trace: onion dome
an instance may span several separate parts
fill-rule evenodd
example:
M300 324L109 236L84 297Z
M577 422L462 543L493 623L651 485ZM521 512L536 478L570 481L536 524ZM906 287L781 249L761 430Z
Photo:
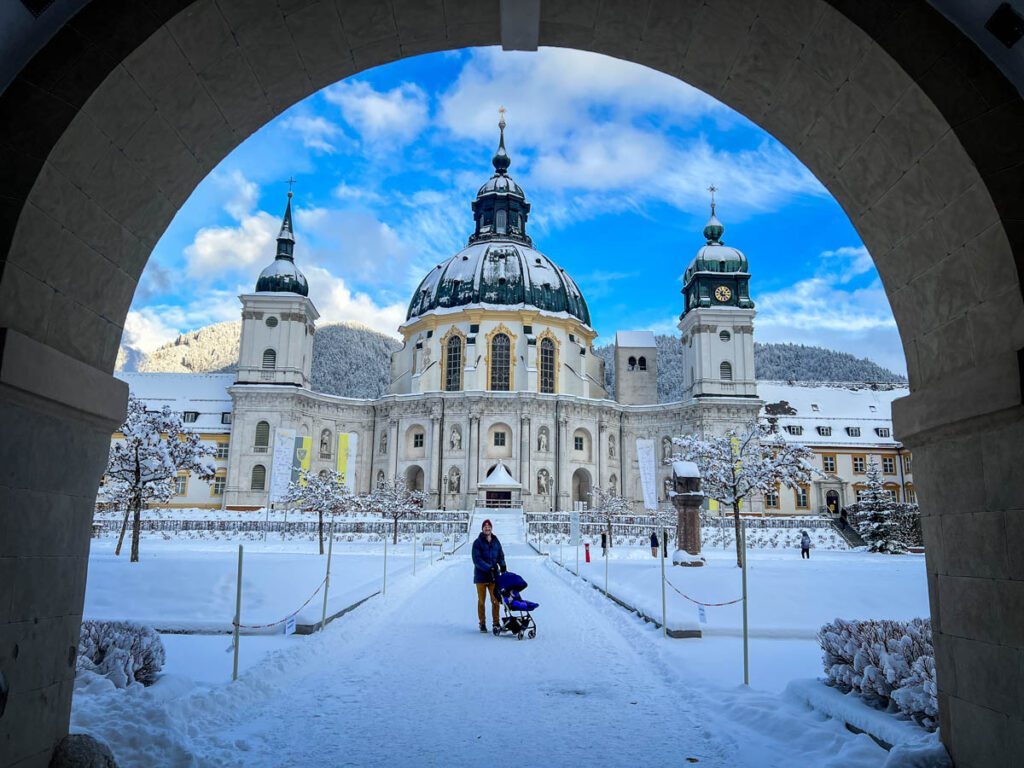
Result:
M277 241L277 250L274 262L261 272L256 284L255 292L292 293L308 297L308 287L307 280L294 264L294 247L295 241L292 220L291 200L293 192L289 191L286 209Z
M432 270L419 285L410 302L407 321L431 312L450 310L470 306L534 309L573 316L589 326L590 318L588 307L579 288L570 276L549 258L532 247L532 239L525 233L530 207L521 188L506 173L512 162L505 148L504 135L505 121L502 107L499 146L492 160L495 173L480 189L472 205L476 229L464 249Z
M706 240L706 244L700 248L684 275L684 282L688 282L695 272L746 273L749 267L746 256L739 250L724 244L721 239L726 229L716 215L716 204L712 198L711 209L711 215L703 230L703 234Z
M749 295L749 266L746 256L738 249L725 245L721 240L726 228L717 217L714 196L716 190L714 186L708 188L712 195L711 206L711 215L703 230L706 243L698 251L683 275L684 314L695 308L730 306L746 309L753 308L754 304Z

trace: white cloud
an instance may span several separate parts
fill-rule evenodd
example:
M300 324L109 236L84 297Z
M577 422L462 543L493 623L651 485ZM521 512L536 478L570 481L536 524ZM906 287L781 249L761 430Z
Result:
M273 260L275 239L280 227L280 220L267 212L260 211L254 214L243 216L236 226L204 227L198 231L192 243L185 248L185 255L189 273L196 276L221 275L235 271L250 272L254 266Z
M336 152L336 145L332 141L344 135L340 127L321 116L293 115L284 119L280 124L286 129L297 133L301 138L305 147L328 154Z
M862 247L844 247L823 252L817 273L788 287L754 297L758 307L757 340L763 342L786 342L822 346L869 358L898 373L906 373L906 362L899 335L889 302L866 249Z
M156 304L135 308L128 312L121 343L123 347L143 353L147 353L172 340L182 333L222 321L240 319L240 307L236 291L209 290L186 305Z
M344 321L354 321L397 338L397 328L404 321L407 307L405 303L395 303L387 305L379 305L368 294L351 290L343 279L334 275L321 267L314 266L307 268L306 273L310 286L310 297L321 314L320 324Z
M228 196L223 205L224 210L238 222L251 213L255 207L259 197L259 188L256 183L246 178L242 172L236 169L227 174L216 176L216 184L226 192Z
M368 211L357 209L338 209L316 208L296 210L296 224L298 241L303 247L300 268L306 271L306 266L314 263L363 283L393 285L399 281L398 276L404 274L415 250L403 240L395 229Z
M325 90L325 99L340 107L343 117L360 135L365 141L374 144L386 141L393 146L406 144L412 141L426 126L428 115L428 97L420 87L411 83L404 83L389 91L378 91L365 81L344 81Z

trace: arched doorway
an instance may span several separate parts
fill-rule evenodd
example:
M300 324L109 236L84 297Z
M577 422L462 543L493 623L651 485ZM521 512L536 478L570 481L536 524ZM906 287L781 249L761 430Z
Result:
M840 500L839 493L835 490L829 490L826 494L826 508L829 514L834 515L838 515L840 510Z
M345 76L404 55L459 46L507 44L577 47L630 59L687 80L751 118L793 150L843 206L879 267L904 342L913 394L895 406L896 432L918 461L914 487L922 502L945 739L961 764L1000 762L1024 722L988 675L958 680L953 667L994 657L986 649L1024 650L1024 639L1013 631L1019 570L1013 563L968 556L949 564L942 554L974 541L980 548L1024 532L1017 454L1024 432L1019 352L1024 346L1024 306L1021 299L1024 132L1019 131L1020 95L973 42L924 0L804 1L798 26L788 4L653 3L640 14L628 1L540 3L539 18L504 30L497 0L468 4L458 12L427 11L381 0L350 0L335 8L316 1L293 8L269 0L217 5L186 0L130 11L114 0L93 0L78 11L73 35L56 34L72 16L66 7L53 7L32 34L4 49L0 116L0 146L8 176L0 223L0 420L6 431L0 462L8 471L12 516L32 515L38 533L29 544L16 536L20 523L1 521L0 540L9 542L13 594L34 596L26 606L0 611L0 627L29 624L49 642L22 643L22 664L53 671L36 687L39 697L11 697L19 719L56 734L66 730L73 670L56 662L55 649L73 647L86 570L84 546L92 503L111 432L124 416L125 386L110 376L127 308L150 249L194 186L244 137L297 100ZM59 562L62 580L43 593L32 585ZM20 755L40 740L27 728L11 745ZM1004 606L984 622L969 608L976 605ZM960 535L965 514L980 513L970 536ZM82 55L69 55L72 37Z
M582 510L589 509L592 503L591 494L591 475L586 469L580 468L572 474L572 506L574 510Z
M424 491L424 472L422 468L416 465L413 465L407 468L405 475L406 487L411 491Z

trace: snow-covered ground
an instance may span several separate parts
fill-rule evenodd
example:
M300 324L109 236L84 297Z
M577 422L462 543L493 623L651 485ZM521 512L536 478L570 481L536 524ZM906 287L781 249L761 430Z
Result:
M510 565L531 583L527 595L538 602L538 637L530 642L478 633L468 547L431 567L421 550L414 578L409 545L391 551L387 596L378 596L314 636L242 638L240 680L231 684L227 636L165 636L168 659L165 676L152 687L117 691L94 675L79 678L72 716L73 730L92 732L110 744L121 765L422 765L460 766L515 759L528 765L681 765L691 758L710 766L882 766L888 755L873 742L814 712L797 697L778 695L790 679L820 676L820 652L808 633L833 617L925 615L927 608L923 564L918 558L817 552L808 563L786 552L751 556L751 626L792 632L782 640L755 635L751 650L752 688L742 688L738 620L725 609L709 609L708 630L721 630L701 640L670 640L522 543L519 521L493 516ZM115 562L105 541L93 543L86 616L231 623L237 550L226 542L145 542L142 563ZM243 623L272 618L283 609L293 610L321 580L323 561L312 542L290 542L263 549L247 542ZM738 596L739 574L724 552L703 569L669 569L679 589L711 602ZM334 583L353 590L378 587L383 551L377 544L342 544L335 547ZM611 561L612 587L646 593L658 562L636 549L634 557ZM603 565L597 557L589 575L603 579ZM652 591L660 613L660 590Z

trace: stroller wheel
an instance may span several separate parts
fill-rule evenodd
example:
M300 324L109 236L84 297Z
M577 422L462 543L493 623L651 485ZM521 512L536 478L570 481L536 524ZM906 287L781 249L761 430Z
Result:
M524 639L524 632L520 631L517 634L517 639L520 640Z
M535 639L536 635L537 634L536 629L530 629L528 633L529 640L530 639Z

